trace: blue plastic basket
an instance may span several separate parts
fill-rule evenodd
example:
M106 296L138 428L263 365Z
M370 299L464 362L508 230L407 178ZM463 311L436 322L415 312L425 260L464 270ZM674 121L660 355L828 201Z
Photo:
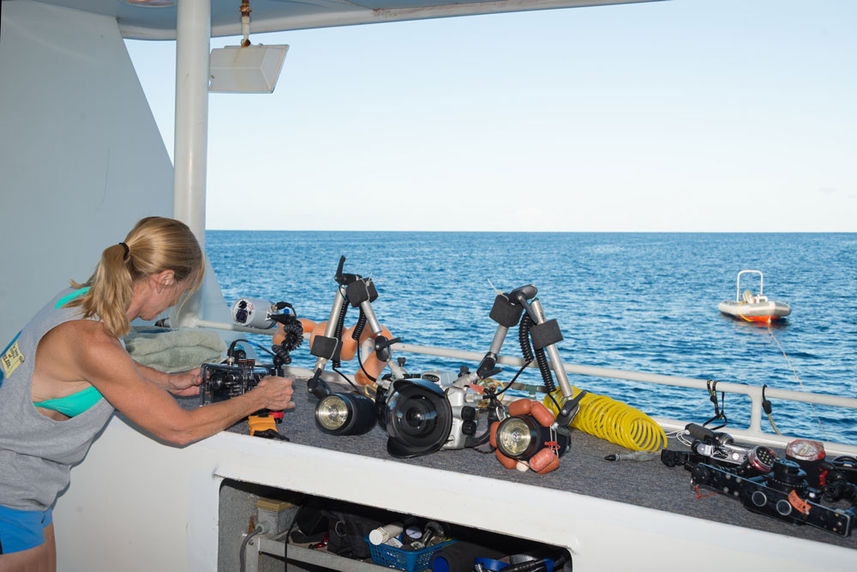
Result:
M371 559L376 565L412 572L419 572L430 569L432 556L441 549L455 542L455 540L450 540L418 550L407 550L384 544L376 545L369 543L367 536L366 540L369 546Z

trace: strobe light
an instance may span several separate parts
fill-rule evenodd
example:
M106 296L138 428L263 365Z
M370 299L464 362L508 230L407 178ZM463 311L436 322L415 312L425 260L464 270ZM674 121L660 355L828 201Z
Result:
M323 432L336 435L362 435L373 428L377 419L374 401L366 396L354 393L333 393L322 398L318 403L315 410L315 417L317 425Z
M559 464L559 457L566 451L569 441L567 433L556 427L552 413L540 403L523 399L510 405L509 410L512 415L492 426L490 440L492 446L496 447L495 453L499 461L507 468L514 468L520 463L524 463L531 469L538 473L545 473L556 469Z
M797 439L790 442L786 448L786 458L799 462L815 462L822 461L825 457L825 450L822 442L805 439Z
M811 486L818 488L824 485L826 481L827 468L825 461L826 453L822 442L805 439L797 439L790 442L785 449L785 455L786 459L796 462L807 475L807 478Z
M497 447L504 455L517 460L529 460L536 452L544 447L543 443L545 439L544 429L531 417L510 417L501 422L497 430Z
M453 418L452 408L443 390L434 383L423 379L405 379L396 381L391 385L385 407L381 411L382 422L385 426L388 434L387 450L393 457L404 458L420 456L440 450L448 440L452 428Z
M233 321L238 324L247 327L262 329L272 328L276 323L270 316L276 312L276 308L274 304L268 300L249 298L239 298L232 306L231 310Z

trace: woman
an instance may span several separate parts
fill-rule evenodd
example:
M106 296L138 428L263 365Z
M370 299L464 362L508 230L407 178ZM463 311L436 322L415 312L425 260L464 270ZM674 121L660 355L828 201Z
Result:
M70 467L83 459L92 441L116 409L154 437L176 445L184 445L219 432L259 409L282 410L292 408L292 380L266 376L253 390L240 397L186 411L169 394L184 395L199 393L200 371L170 375L138 364L127 354L121 341L134 319L152 320L201 284L204 267L200 246L186 225L173 219L151 217L141 220L121 243L106 248L91 278L83 285L72 282L72 288L60 293L33 318L0 355L0 561L0 572L15 570L55 570L55 550L51 509L59 492L67 486Z

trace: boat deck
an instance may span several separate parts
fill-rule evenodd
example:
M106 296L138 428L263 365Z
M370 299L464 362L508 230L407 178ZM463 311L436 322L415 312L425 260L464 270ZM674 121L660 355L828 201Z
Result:
M562 458L559 469L545 475L504 469L492 454L480 453L471 449L442 451L411 459L394 459L386 452L386 433L378 426L363 436L336 436L325 434L315 426L314 413L316 399L305 391L301 380L296 382L295 409L288 411L279 430L293 443L447 471L565 491L758 530L850 548L857 548L857 538L853 535L846 537L805 525L798 525L748 511L739 501L702 488L700 497L690 483L690 473L682 467L667 467L658 458L648 461L607 461L604 456L628 451L622 447L578 431L573 430L570 449ZM234 433L250 434L246 422L241 422L228 430ZM198 399L180 398L183 408L194 408L198 403ZM670 449L683 449L683 445L671 443Z

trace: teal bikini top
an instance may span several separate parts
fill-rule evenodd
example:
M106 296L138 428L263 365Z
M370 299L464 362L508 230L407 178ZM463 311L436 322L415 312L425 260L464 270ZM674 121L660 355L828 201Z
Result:
M93 406L103 398L102 394L93 386L65 397L34 403L35 406L60 412L69 417L73 417L84 412Z
M69 417L73 417L86 411L100 401L103 397L101 393L93 386L83 390L62 398L52 399L36 403L34 401L34 406L57 411ZM56 307L59 308L73 299L87 292L89 288L83 288L71 293L57 302Z

